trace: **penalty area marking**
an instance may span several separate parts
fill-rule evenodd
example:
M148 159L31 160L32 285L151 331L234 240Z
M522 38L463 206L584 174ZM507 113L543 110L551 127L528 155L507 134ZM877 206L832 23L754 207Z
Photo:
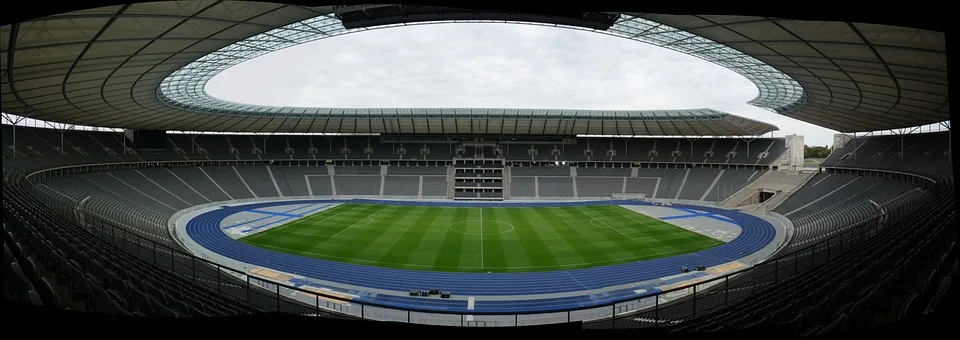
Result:
M331 239L335 237L349 229L358 226L362 226L367 225L373 223L373 221L372 216L383 210L377 210L370 214L366 217L365 218L358 221L344 229L328 237L331 238ZM369 222L362 224L358 224L359 222L363 222L364 221L369 221Z
M627 238L632 239L637 239L635 238L625 234L617 229L613 227L601 220L590 214L585 211L583 211L586 216L591 217L590 224L596 226L598 226L593 222L598 222L604 225L599 227L605 227L609 229L613 230L618 233Z
M285 230L278 229L277 232L294 234L307 236L331 238L346 230L346 229L343 230L334 235L328 236L322 235L318 235L314 233L306 232L299 231ZM368 225L373 223L374 221L372 218L368 217L357 222L366 222L353 225L350 227L359 227ZM311 225L317 225L317 223L311 223Z
M591 214L584 211L584 214L591 218L589 223L594 226L602 228L607 228L612 230L631 240L648 239L650 238L646 236L636 237L630 236L625 234L616 228L610 225L596 217ZM637 220L633 216L629 215L625 215L626 217L642 226L646 227L650 225L645 222ZM680 231L676 231L667 234L667 235L678 234ZM637 213L639 213L631 209L626 209L626 210ZM680 227L682 228L686 228L690 229L690 227ZM603 225L595 224L599 223Z

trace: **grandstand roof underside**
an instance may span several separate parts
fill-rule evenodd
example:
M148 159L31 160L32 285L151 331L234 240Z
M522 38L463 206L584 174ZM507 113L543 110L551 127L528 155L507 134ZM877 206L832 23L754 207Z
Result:
M518 134L754 135L776 130L775 126L708 109L661 111L607 111L514 109L375 109L268 107L231 103L207 96L201 89L209 78L231 65L274 50L329 36L367 29L366 25L387 25L407 21L463 20L466 12L440 8L391 5L306 7L257 2L188 1L144 3L98 8L66 13L0 27L0 67L2 75L2 111L50 121L87 125L150 129L254 132L508 133ZM595 13L578 18L555 13L550 16L523 15L513 16L524 21L564 25L632 39L687 53L735 70L755 83L761 92L750 104L840 132L887 130L939 122L949 119L944 33L908 28L844 22L821 22L738 16L626 14ZM473 19L505 20L503 13L477 12ZM407 19L398 19L397 13L408 13Z

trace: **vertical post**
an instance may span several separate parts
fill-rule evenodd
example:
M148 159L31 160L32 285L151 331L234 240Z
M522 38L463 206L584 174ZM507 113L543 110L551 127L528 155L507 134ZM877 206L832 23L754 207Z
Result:
M518 319L518 314L515 314L515 327L518 327L519 326Z
M798 253L800 252L794 252L794 275L798 275Z
M276 284L276 307L278 312L279 312L281 308L280 309L281 304L280 285L279 283Z
M464 325L464 315L462 314L460 314L461 323L461 327L465 326ZM568 323L569 321L569 311L568 313Z
M217 272L217 278L216 282L217 288L217 293L219 297L222 297L221 285L221 267L218 263L216 268Z
M611 306L612 308L611 323L611 327L614 329L616 329L616 305L615 303Z
M903 145L903 141L904 137L902 133L900 136L901 137L900 144L900 159L902 162L903 158L903 152L904 150Z
M659 298L660 294L658 294L654 296L655 300L655 316L654 318L655 328L659 328L660 323L659 314Z
M12 136L13 154L14 159L16 156L16 124L20 121L14 121L16 122L12 122L11 126L12 130Z
M247 303L251 303L250 281L250 277L248 273L246 276L246 297Z
M811 270L816 267L816 256L815 256L817 249L817 244L814 244L811 254Z
M410 315L411 313L408 309L407 312L407 323L410 323L411 317Z
M567 313L567 321L568 323L571 322L571 311L568 310Z
M696 283L693 287L693 314L694 318L696 316L697 308L697 289L698 285Z
M832 237L827 239L827 259L829 259L831 255L830 248L832 238L833 239Z
M778 259L774 261L775 265L775 287L778 287L779 279L779 259Z
M365 317L365 310L364 306L366 306L362 304L360 305L361 307L361 319L362 321Z
M724 298L724 305L725 307L728 305L729 285L729 275L727 275L726 277L725 275L724 286L724 293L725 291Z
M320 299L319 298L319 294L315 294L315 316L318 317L319 317L320 311L319 303ZM363 319L363 305L361 305L361 319Z

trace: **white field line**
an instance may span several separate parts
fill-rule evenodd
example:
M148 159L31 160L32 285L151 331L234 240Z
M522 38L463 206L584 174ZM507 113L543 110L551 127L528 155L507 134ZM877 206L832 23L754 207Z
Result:
M346 262L359 262L377 265L382 265L406 267L438 268L445 269L531 269L560 268L580 266L589 267L595 265L622 261L627 262L635 260L658 258L667 255L682 253L686 251L671 251L649 254L642 256L637 256L606 260L565 265L539 266L503 266L489 267L467 266L441 266L413 264L401 264L377 261L335 256L326 254L307 251L292 251L286 248L270 245L257 245L260 247L271 248L280 251L301 254L314 255L321 258L332 259L346 260Z
M479 232L480 242L481 268L483 268L484 267L483 262L483 216L482 211L483 213L483 209L481 206L480 211L480 234Z
M329 236L330 239L332 239L340 234L353 227L358 225L358 223L362 221L366 221L368 219L373 220L371 217L379 212L384 211L383 209L378 209L367 216L363 219L357 221L352 224L346 228L338 232L333 235Z

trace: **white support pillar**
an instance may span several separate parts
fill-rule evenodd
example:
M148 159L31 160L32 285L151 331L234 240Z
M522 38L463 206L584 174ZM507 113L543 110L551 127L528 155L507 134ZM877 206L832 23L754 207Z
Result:
M11 118L12 115L4 114L3 116L4 120L10 122L12 131L12 135L13 157L16 158L16 125L27 118L23 116L16 116L16 118Z
M759 138L756 136L750 136L753 138L743 138L742 135L740 139L746 142L746 154L748 158L750 154L749 152L750 144L750 143Z
M628 156L629 154L628 150L628 146L629 138L624 138L624 156Z
M939 122L938 124L943 127L947 129L948 139L947 147L948 162L952 162L952 130L949 121Z
M900 157L900 161L904 160L903 159L904 147L903 142L904 144L904 135L902 134L900 134L900 154L899 152Z
M858 137L856 132L853 133L854 138L854 142L855 146L853 152L854 161L855 160L857 160L857 152L860 146Z
M68 129L69 125L61 123L53 123L45 121L43 123L60 133L60 150L62 157L64 154L64 130Z

